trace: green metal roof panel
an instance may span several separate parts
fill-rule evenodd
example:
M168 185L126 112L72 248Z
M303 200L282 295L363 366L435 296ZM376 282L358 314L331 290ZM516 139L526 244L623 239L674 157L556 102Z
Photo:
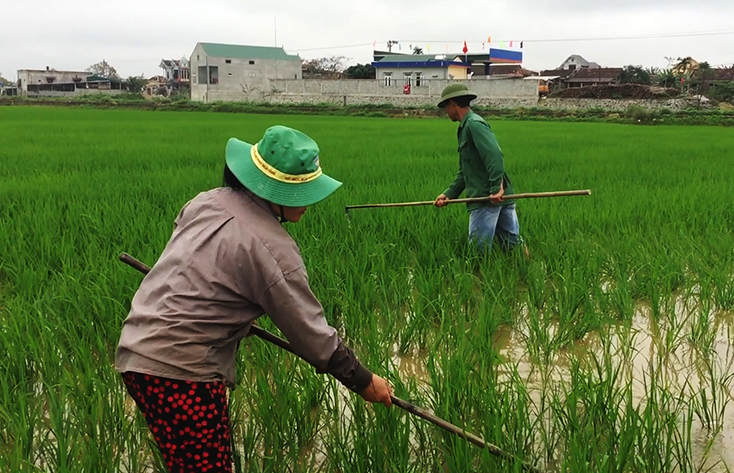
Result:
M250 59L283 60L300 61L299 55L289 55L280 47L251 46L210 43L200 43L206 54L211 57Z

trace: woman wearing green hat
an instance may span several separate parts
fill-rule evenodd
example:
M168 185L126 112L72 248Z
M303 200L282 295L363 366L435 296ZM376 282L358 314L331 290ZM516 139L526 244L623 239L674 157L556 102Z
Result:
M306 270L297 245L282 227L281 222L298 222L308 207L328 197L342 184L321 172L318 147L309 136L281 125L269 128L259 142L253 145L231 138L226 146L225 186L199 194L184 206L175 221L175 228L167 246L136 292L123 327L116 357L116 367L135 402L144 415L170 471L231 471L230 434L225 386L234 387L237 346L255 320L266 313L287 338L294 350L320 372L326 372L368 401L391 405L391 390L386 381L365 369L324 318L323 308L310 289Z
M457 199L465 190L467 198L490 196L491 200L485 203L467 203L469 214L469 238L476 244L480 251L489 251L496 235L502 249L509 250L522 242L519 232L519 225L514 202L503 200L503 196L513 194L513 184L505 170L503 153L490 127L483 118L473 112L469 105L477 96L468 89L465 84L455 83L444 88L438 107L444 109L451 120L460 123L458 133L459 170L453 183L434 200L437 207L444 207L449 199Z

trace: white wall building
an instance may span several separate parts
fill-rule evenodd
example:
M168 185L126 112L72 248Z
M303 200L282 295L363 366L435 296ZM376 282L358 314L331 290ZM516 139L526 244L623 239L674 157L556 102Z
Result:
M124 93L121 80L116 78L106 78L82 71L59 71L48 67L44 70L36 70L22 69L17 71L19 87L18 94L29 97L66 97L87 94L105 94L112 95Z
M563 62L559 68L559 69L564 70L574 70L587 68L592 69L600 68L600 65L594 62L590 62L586 60L580 55L572 55Z
M190 59L191 71L191 100L206 102L260 100L271 92L270 79L301 79L301 58L297 55L289 55L282 48L276 47L250 46L209 43L197 43Z

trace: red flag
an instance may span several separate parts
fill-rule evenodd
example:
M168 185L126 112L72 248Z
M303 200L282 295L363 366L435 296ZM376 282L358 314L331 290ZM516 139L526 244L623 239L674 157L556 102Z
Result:
M465 55L468 51L468 49L466 41L464 41L463 49L462 50Z
M512 48L513 46L513 41L511 40L509 44L509 47Z

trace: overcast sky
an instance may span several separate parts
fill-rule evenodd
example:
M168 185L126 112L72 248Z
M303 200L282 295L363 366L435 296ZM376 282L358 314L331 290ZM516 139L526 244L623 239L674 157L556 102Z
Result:
M534 70L555 68L573 53L606 67L634 65L668 67L667 57L690 57L713 65L734 65L734 0L618 0L602 2L591 0L465 0L461 2L430 0L399 2L392 0L271 0L267 1L217 0L206 1L174 0L79 3L57 0L36 0L26 6L11 0L0 0L0 74L14 80L19 69L83 70L104 58L123 76L160 74L160 59L190 56L197 42L211 42L284 47L287 52L308 59L338 55L347 56L346 65L371 62L374 41L378 50L385 50L388 39L400 42L392 51L407 52L412 45L431 53L459 52L466 40L470 53L481 53L489 36L493 47L499 47L501 40L517 48L523 40L524 66ZM23 20L5 15L15 7L23 9Z

